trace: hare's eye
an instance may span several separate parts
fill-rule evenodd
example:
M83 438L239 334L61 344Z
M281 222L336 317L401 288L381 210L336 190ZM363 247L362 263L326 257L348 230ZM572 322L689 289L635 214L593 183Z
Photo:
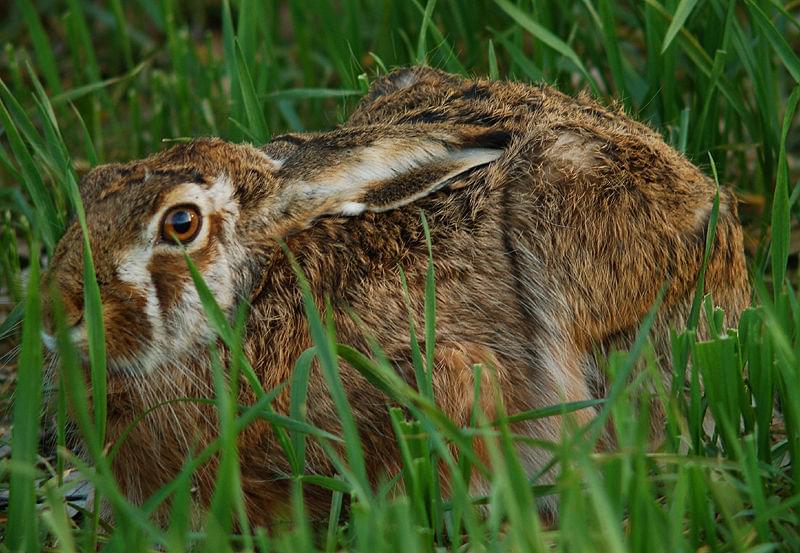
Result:
M196 238L201 228L202 221L202 217L197 207L192 205L182 205L171 208L165 215L162 220L160 234L163 241L187 244Z

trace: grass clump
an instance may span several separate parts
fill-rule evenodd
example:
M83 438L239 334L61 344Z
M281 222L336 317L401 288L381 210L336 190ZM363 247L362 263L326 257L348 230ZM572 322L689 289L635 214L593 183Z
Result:
M800 94L800 4L763 0L647 0L639 5L607 0L566 3L549 0L366 3L353 0L179 2L158 0L95 2L18 0L0 22L0 284L2 291L0 400L7 411L0 446L0 551L300 550L419 551L423 550L706 551L800 551L800 304L797 297L800 140L795 114ZM75 186L82 171L101 162L139 158L171 141L205 134L261 143L277 132L325 129L342 121L373 78L393 66L426 63L454 72L555 84L568 94L587 89L604 103L620 102L627 112L659 130L671 144L739 194L755 300L735 330L714 327L708 340L698 341L693 328L673 330L672 351L678 385L662 390L644 325L632 350L609 356L610 395L598 403L602 415L594 424L557 443L544 443L561 475L548 487L522 472L508 423L574 411L588 404L569 404L489 422L477 411L468 427L456 427L437 408L426 373L433 357L435 329L435 276L432 263L427 279L425 328L410 329L418 378L416 389L399 379L376 343L370 357L336 341L334 330L306 295L306 313L315 345L295 362L288 417L269 407L280 390L262 390L240 347L245 311L234 323L226 320L195 270L195 284L220 338L233 354L226 366L215 356L214 404L221 429L218 439L187 462L178 477L139 507L120 494L108 465L116 447L104 441L105 352L98 291L91 256L85 258L86 314L90 329L92 386L99 409L86 410L86 386L65 332L58 336L61 358L54 395L56 455L40 444L43 379L39 285L40 261L52 253L72 210L83 220ZM236 434L257 418L270 422L292 464L289 524L274 529L251 528L244 514L236 451ZM363 451L337 369L343 361L355 368L399 406L390 412L403 463L402 472L375 490L367 484ZM308 374L313 359L320 364L343 426L341 436L324 433L304 420ZM219 458L216 492L206 513L191 513L191 473L215 454ZM308 483L333 490L329 521L312 525L301 498ZM334 479L304 474L307 441L320 442L340 472ZM483 470L472 448L482 439L493 462L488 495L469 497L471 469ZM665 440L654 452L648 440L649 410L656 402L664 409ZM88 463L66 450L67 407L86 445ZM536 501L553 496L560 500L559 523L545 528L538 519ZM615 450L595 454L593 445L605 420L614 426L620 442ZM691 319L720 320L700 286ZM452 490L447 497L439 492L438 466L452 474ZM238 386L253 387L255 404L236 405ZM81 482L91 482L97 501L82 502ZM156 524L152 514L168 503L168 525ZM98 514L102 502L114 513L112 526ZM644 368L630 379L634 364Z

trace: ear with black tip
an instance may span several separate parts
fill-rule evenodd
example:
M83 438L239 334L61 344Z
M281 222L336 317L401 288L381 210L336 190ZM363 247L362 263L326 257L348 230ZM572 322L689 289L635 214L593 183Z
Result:
M501 130L470 126L412 124L404 125L347 128L314 136L297 145L290 157L284 161L276 174L281 183L277 206L284 216L309 222L323 215L358 215L366 211L384 211L401 207L439 190L470 170L491 163L501 156L510 138L509 133Z

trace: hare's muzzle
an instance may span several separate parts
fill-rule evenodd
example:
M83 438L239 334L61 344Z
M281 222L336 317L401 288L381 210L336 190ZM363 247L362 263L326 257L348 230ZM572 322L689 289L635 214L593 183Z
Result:
M82 282L76 279L66 279L45 275L42 284L41 294L42 300L42 330L45 335L49 335L50 339L45 338L45 344L50 350L53 336L57 334L61 326L72 335L82 325L84 316Z

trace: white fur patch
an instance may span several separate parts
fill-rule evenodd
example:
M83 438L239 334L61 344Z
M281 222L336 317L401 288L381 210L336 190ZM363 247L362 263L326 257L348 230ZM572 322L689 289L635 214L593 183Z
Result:
M393 80L393 84L398 88L396 89L402 89L410 87L418 81L418 77L413 71L408 71Z
M286 159L281 159L275 158L258 149L257 148L257 152L269 163L273 166L273 171L278 171L285 163Z
M43 330L40 332L42 341L45 346L49 351L54 352L56 351L56 341L54 337Z
M146 298L144 313L152 329L153 343L148 351L135 353L140 356L141 364L146 370L150 370L164 360L159 353L158 345L164 333L163 320L151 273L147 268L153 253L152 247L149 243L145 246L133 247L123 254L117 266L117 275L120 280L130 285L141 292Z
M553 158L558 159L575 167L588 171L594 169L598 162L598 158L600 151L600 144L596 141L581 136L570 132L566 132L559 135L557 139L548 150L548 155Z
M226 210L238 215L238 205L234 198L235 188L230 177L226 174L222 174L217 177L208 190L208 197L210 198L212 211Z
M361 214L366 210L366 205L362 203L356 202L346 202L341 209L341 214L347 216L356 216Z
M76 346L79 346L88 341L87 330L84 323L80 323L79 325L70 329L68 335L71 343ZM54 353L58 353L58 344L56 338L42 329L40 332L41 339L47 350Z
M692 214L693 222L692 227L698 230L707 227L713 208L713 197L708 200L706 204L701 205L693 210ZM728 214L729 208L728 204L723 197L720 197L719 216L722 217Z
M153 283L147 267L152 255L152 248L148 246L141 247L133 247L121 255L117 267L117 275L120 280L131 285L137 289L143 290Z

